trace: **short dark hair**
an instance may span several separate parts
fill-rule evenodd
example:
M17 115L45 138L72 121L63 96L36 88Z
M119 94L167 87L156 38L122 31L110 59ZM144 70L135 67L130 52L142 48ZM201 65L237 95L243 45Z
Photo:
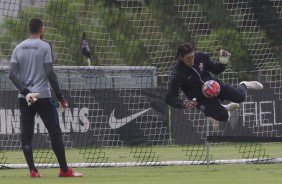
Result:
M32 35L33 34L39 33L40 30L43 26L43 21L41 19L37 18L34 18L30 20L29 25L29 31Z
M184 55L194 52L194 50L193 46L189 43L184 43L186 44L182 44L178 46L177 53L177 57L184 57Z

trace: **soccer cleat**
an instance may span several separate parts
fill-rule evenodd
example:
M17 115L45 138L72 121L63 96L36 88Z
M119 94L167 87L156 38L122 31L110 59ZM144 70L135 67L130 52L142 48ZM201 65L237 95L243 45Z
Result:
M224 105L221 106L225 107L228 111L232 111L240 108L240 105L237 103L232 103L234 102Z
M243 84L248 88L246 89L258 90L262 90L263 88L263 86L260 82L256 81L241 81L239 85Z
M61 168L60 170L59 177L80 177L84 176L80 173L73 171L73 169L71 168L69 168L68 171L64 172L63 172Z
M38 178L42 176L40 174L37 170L37 172L33 170L30 172L31 179L32 178Z

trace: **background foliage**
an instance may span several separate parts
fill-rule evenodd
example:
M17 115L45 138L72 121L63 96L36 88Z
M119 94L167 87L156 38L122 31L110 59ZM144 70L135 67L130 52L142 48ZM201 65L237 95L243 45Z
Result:
M199 8L196 12L191 11L192 14L201 11L207 22L210 27L205 28L203 23L201 30L212 30L204 34L202 33L189 31L189 23L185 22L181 11L177 11L174 1L169 0L140 1L127 2L112 0L78 0L74 2L65 0L49 0L45 8L41 8L25 7L20 9L17 18L7 17L2 25L4 29L0 34L0 45L1 53L0 57L9 59L14 45L27 38L27 23L33 17L40 17L46 22L46 33L44 38L53 44L56 61L57 65L86 65L86 59L79 53L80 41L83 32L87 32L87 38L91 48L91 53L93 57L94 65L126 65L130 66L143 65L153 65L160 68L163 67L161 61L156 62L154 58L161 57L164 53L158 53L154 46L153 39L160 39L162 44L167 45L174 52L179 44L186 42L192 42L198 50L208 52L216 60L220 48L224 48L228 50L232 53L231 65L233 71L237 72L244 71L251 71L255 70L251 50L248 46L252 41L257 41L258 34L265 38L270 45L279 63L282 63L282 40L281 35L282 20L276 12L270 1L264 0L249 0L248 5L253 13L259 27L259 31L254 34L251 29L257 29L256 27L243 30L239 29L235 20L239 20L248 25L248 17L240 16L235 18L230 16L230 12L227 11L228 7L224 6L221 0L201 0L197 1ZM140 27L145 28L147 32L152 32L156 31L151 41L146 39L146 35L140 33ZM249 74L244 73L241 77L246 78ZM126 6L131 8L125 8L123 3L127 3ZM180 4L188 1L179 1ZM152 16L148 18L148 13ZM133 15L141 16L137 18ZM161 31L161 36L157 33Z

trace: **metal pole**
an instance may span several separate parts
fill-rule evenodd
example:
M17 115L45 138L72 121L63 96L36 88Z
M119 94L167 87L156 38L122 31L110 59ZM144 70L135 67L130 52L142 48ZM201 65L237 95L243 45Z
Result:
M206 151L206 155L207 169L209 169L209 143L207 137L208 139L209 133L209 118L207 118L206 123L206 128L207 126L206 131L206 138L205 145Z
M171 112L171 108L172 107L168 106L168 120L169 126L168 124L169 128L169 145L172 145L172 119Z

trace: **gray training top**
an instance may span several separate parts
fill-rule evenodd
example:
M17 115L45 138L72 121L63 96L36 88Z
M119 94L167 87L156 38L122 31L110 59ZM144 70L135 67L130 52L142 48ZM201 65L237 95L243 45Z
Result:
M39 98L47 98L51 97L49 81L56 95L57 94L61 94L60 88L58 82L53 66L52 51L51 45L47 42L40 40L42 39L36 38L38 39L27 39L20 43L16 47L13 51L10 63L10 68L9 77L16 87L21 91L26 88L31 92L35 93L40 93ZM24 98L24 95L19 93L19 98Z

